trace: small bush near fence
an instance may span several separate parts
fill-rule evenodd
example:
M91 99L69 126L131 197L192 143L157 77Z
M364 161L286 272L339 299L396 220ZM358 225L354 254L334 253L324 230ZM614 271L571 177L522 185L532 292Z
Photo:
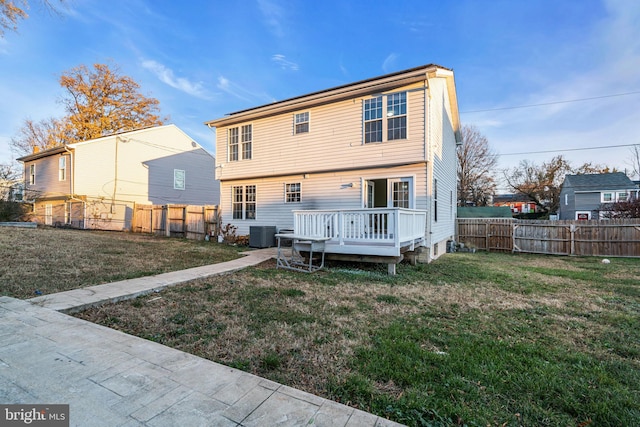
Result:
M640 257L640 219L625 219L601 221L556 221L501 219L495 219L458 219L456 239L469 247L489 251L534 253L562 255L627 257Z

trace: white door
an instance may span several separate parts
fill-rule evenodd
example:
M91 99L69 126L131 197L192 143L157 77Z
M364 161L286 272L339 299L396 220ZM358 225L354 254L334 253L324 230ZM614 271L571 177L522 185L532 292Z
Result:
M52 225L52 205L50 204L46 204L45 207L45 225Z
M366 208L374 208L375 206L375 184L372 180L367 180L366 183L366 195L365 202Z

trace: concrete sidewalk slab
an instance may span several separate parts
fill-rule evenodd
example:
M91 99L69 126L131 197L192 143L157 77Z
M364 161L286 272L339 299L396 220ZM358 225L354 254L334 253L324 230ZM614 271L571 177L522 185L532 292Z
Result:
M259 264L277 256L277 248L265 248L241 253L242 257L231 261L172 272L98 285L52 294L45 295L29 299L32 303L61 312L70 313L78 312L91 307L133 298L169 287L181 284L192 280L235 271Z
M152 342L98 325L28 302L0 296L0 402L27 404L70 404L70 426L94 427L173 426L358 426L379 427L400 425L379 417Z

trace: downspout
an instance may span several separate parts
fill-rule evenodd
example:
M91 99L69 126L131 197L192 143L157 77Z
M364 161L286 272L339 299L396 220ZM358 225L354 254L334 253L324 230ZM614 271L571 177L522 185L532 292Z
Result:
M426 174L427 202L427 213L426 236L425 236L428 252L429 250L428 258L431 262L433 253L432 248L432 231L433 199L432 195L433 189L433 179L432 172L433 164L431 160L432 126L431 100L430 87L427 74L425 81L425 105L426 109L425 116L425 126L427 130L426 134L425 149Z
M66 143L63 147L65 151L69 153L71 169L68 175L70 182L70 193L69 200L72 200L81 202L83 207L82 228L86 230L86 205L85 201L80 199L76 198L75 191L75 159L74 152L68 149ZM69 216L70 222L72 219L72 211L70 208Z

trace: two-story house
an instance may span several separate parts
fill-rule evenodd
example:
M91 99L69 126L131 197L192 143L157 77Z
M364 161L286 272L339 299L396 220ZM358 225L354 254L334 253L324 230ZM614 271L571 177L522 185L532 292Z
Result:
M222 222L234 225L239 234L249 234L251 226L275 226L279 229L293 229L296 234L328 236L326 253L398 257L402 251L423 247L431 248L428 260L446 252L446 242L454 237L456 213L456 144L461 142L459 117L453 71L437 65L427 65L232 113L204 124L216 128L217 163L215 176L220 180Z
M604 204L628 200L632 197L638 197L639 188L622 172L615 173L571 175L566 175L560 193L559 220L590 220L600 219L600 208Z
M219 182L215 180L215 158L175 125L166 125L147 128L65 145L31 154L17 159L24 164L25 190L33 204L33 217L36 221L49 225L68 225L76 228L118 230L130 230L134 204L190 204L199 205L219 203Z

